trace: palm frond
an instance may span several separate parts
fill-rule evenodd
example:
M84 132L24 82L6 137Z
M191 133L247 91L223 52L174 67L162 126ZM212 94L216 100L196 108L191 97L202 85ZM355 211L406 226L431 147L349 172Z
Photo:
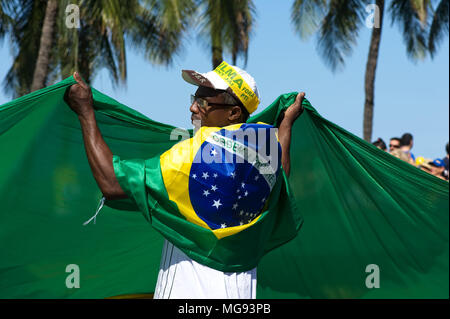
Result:
M0 41L3 40L4 36L9 33L11 32L11 28L13 23L13 13L15 6L13 5L15 1L12 1L0 0Z
M364 1L352 0L330 0L329 9L320 27L318 38L318 47L319 53L332 70L335 71L343 68L345 64L345 58L351 55L354 46L355 46L359 30L363 22L365 11Z
M438 5L434 13L431 24L429 33L428 42L428 49L430 53L431 57L434 57L438 46L442 41L445 36L449 34L449 0L441 0Z
M300 38L305 40L315 33L319 28L327 12L328 4L328 0L295 0L292 6L291 13L291 20L294 26L295 32L299 34Z
M429 21L427 11L429 0L393 0L388 8L391 18L391 24L397 23L402 33L408 57L413 60L420 60L425 58L427 54L427 30Z
M174 57L182 51L182 41L186 31L192 22L196 7L193 0L148 0L142 2L140 8L133 19L133 24L129 32L130 39L135 47L143 50L146 58L154 64L170 65Z
M232 63L236 64L238 58L243 56L245 65L247 63L249 46L256 14L255 6L252 0L198 0L199 11L197 24L198 28L198 37L212 53L213 61L213 67L222 61L224 51L232 56Z
M253 1L246 0L242 0L236 2L232 12L231 12L234 16L232 27L233 29L230 35L229 45L228 49L232 56L232 63L236 64L238 57L242 56L244 59L244 68L247 64L248 60L248 54L250 39L252 35L254 21L256 14L256 10Z
M19 0L18 6L11 31L11 46L13 57L13 63L6 75L3 81L4 92L15 97L21 96L30 92L33 75L38 53L43 20L42 18L45 14L45 1Z

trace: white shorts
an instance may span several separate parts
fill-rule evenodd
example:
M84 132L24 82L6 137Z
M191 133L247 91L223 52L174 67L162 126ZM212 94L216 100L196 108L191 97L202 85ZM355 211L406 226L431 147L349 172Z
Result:
M172 244L166 240L163 248L159 273L154 295L154 299L256 299L256 268L243 272L222 272L200 264L194 261Z

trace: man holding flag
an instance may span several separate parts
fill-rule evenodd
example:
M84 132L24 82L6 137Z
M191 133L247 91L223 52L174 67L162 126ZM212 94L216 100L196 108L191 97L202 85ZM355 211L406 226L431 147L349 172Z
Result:
M284 233L278 228L296 207L284 207L276 211L277 198L288 186L286 177L290 170L290 150L292 124L303 112L302 103L305 93L298 94L296 100L280 117L278 129L264 123L246 124L247 119L256 109L259 103L259 94L254 79L245 71L223 62L214 70L203 74L190 70L182 70L182 78L199 88L191 98L192 121L197 130L192 138L180 142L156 158L146 159L124 160L114 155L103 139L96 123L91 90L75 72L74 77L77 82L66 93L66 100L80 120L86 153L94 177L106 200L131 200L150 222L166 239L162 254L160 268L154 298L256 298L256 265L264 253L294 237L300 225L293 225L291 232Z

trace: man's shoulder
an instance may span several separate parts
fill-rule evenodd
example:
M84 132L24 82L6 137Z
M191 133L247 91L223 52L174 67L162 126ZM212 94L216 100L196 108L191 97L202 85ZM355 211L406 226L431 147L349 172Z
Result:
M271 125L263 122L257 122L255 123L242 123L241 129L253 128L258 129L258 128L267 129L273 128L275 127Z
M242 123L234 124L222 127L220 131L247 131L247 130L264 131L274 129L275 129L275 127L269 124L262 122L258 122L256 123Z
M260 122L255 123L243 123L226 126L214 133L223 136L227 136L232 137L237 139L235 140L248 139L250 135L258 139L259 142L263 142L264 139L267 142L271 140L278 141L278 130L273 126L266 123Z

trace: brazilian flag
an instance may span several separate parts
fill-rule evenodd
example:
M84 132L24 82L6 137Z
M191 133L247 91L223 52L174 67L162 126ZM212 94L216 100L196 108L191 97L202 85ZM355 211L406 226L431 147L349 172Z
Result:
M256 267L261 257L268 251L295 237L302 220L290 195L289 184L280 164L282 150L277 138L277 131L273 126L262 123L234 124L223 128L213 127L201 127L192 138L180 142L161 155L150 159L135 159L123 160L118 156L112 157L116 175L120 184L138 210L142 211L146 219L166 238L193 259L208 266L225 272L249 270ZM112 202L106 203L113 207L119 204Z
M68 79L0 106L0 298L102 298L153 293L156 284L164 238L173 242L192 258L218 269L243 270L257 265L257 298L449 298L449 184L377 148L321 116L305 99L305 111L292 127L291 168L288 179L279 166L276 135L266 134L267 139L250 140L253 131L272 131L281 112L295 101L296 93L283 94L244 124L225 128L204 128L192 135L169 125L157 122L93 89L95 115L102 134L113 153L116 175L129 196L124 200L106 202L94 224L82 225L93 213L102 195L93 177L87 160L79 120L62 99L66 89L76 81ZM66 284L73 274L70 269L79 269L79 286L75 287ZM250 208L243 199L246 190L254 203ZM262 154L258 161L250 154ZM236 156L235 164L227 159Z

